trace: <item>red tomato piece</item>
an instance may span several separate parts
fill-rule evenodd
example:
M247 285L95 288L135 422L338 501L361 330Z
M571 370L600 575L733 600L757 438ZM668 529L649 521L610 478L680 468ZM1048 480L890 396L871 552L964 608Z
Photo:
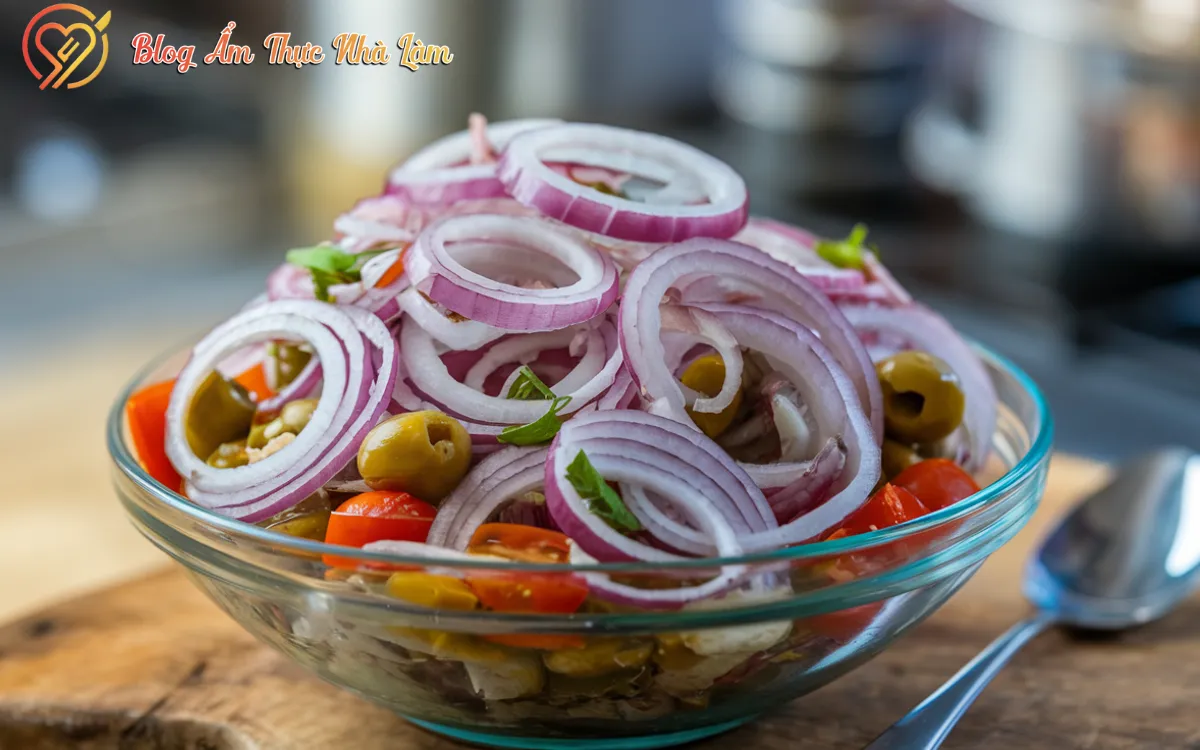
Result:
M931 510L939 510L962 500L979 491L980 487L972 476L951 460L940 458L923 460L905 469L892 480L892 484L903 488L920 499L923 504Z
M472 536L468 549L472 554L487 554L530 562L547 562L564 563L568 561L570 549L568 536L558 532L527 525L503 523L491 523L480 526Z
M389 540L425 542L437 510L433 506L404 492L375 491L360 494L346 501L331 514L325 538L326 543L360 548L371 542ZM329 566L355 568L364 563L352 558L325 554L324 561Z
M588 587L581 577L569 574L537 573L516 572L512 573L488 572L480 572L467 575L466 581L486 608L501 612L566 614L576 612L588 597Z
M840 529L846 535L856 535L896 525L927 514L931 511L913 493L892 483L888 483L881 488L860 508L844 521Z
M171 380L148 386L132 395L126 403L125 410L131 438L139 462L151 477L173 492L181 490L182 480L168 458L165 450L166 428L166 412L175 382Z

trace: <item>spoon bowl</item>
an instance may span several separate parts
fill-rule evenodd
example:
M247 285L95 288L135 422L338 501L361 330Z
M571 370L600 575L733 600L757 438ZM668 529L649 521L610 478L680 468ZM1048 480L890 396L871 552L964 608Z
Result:
M1143 456L1124 467L1112 482L1071 511L1045 540L1036 556L1029 561L1025 577L1024 594L1040 610L1052 614L1057 623L1086 629L1105 630L1129 628L1162 617L1193 590L1200 565L1200 456L1182 448L1168 448Z

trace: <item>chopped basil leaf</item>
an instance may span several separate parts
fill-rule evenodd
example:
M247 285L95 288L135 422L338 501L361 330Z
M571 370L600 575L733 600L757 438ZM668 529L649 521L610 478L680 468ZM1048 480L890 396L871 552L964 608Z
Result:
M551 441L561 428L561 421L557 415L571 400L570 395L553 399L547 412L537 420L525 425L514 425L505 428L497 438L500 442L522 446L543 444Z
M536 375L529 367L524 365L517 369L518 374L507 394L507 399L524 400L544 400L553 399L556 395Z
M287 263L307 269L312 276L316 299L328 302L333 301L329 294L329 287L339 284L353 283L361 280L361 269L365 262L387 250L377 250L356 254L347 253L331 245L319 245L314 247L289 250L286 256Z
M863 258L864 244L868 231L867 227L862 224L856 224L847 238L842 240L819 240L814 248L820 257L838 267L862 270L864 262Z
M624 503L618 493L609 486L605 480L591 464L584 451L580 450L575 458L566 468L566 477L578 494L588 503L590 510L618 531L631 532L642 530L642 525Z

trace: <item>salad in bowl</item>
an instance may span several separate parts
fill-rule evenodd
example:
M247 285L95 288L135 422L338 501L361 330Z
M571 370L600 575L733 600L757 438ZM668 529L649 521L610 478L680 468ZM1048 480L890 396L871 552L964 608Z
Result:
M730 166L669 137L606 126L537 119L490 124L474 114L466 131L438 141L392 170L382 194L364 199L336 220L328 241L288 251L259 296L192 346L182 364L143 378L121 397L109 431L120 493L140 530L191 569L198 584L247 628L318 673L433 729L478 742L515 746L596 743L625 747L663 745L717 732L826 682L871 656L937 606L1027 520L1040 494L1049 449L1050 421L1035 386L1007 362L967 343L941 316L918 303L888 272L861 226L837 240L748 214L747 186Z

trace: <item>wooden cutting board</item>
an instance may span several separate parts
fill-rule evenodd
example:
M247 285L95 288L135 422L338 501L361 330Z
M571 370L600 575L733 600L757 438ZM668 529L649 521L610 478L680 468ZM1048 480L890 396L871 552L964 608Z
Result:
M7 750L202 748L210 750L376 749L450 747L453 743L416 729L388 712L319 681L253 639L195 590L177 569L171 569L54 607L0 628L0 748ZM1120 637L1076 639L1058 631L1045 634L1028 646L985 692L944 746L948 748L1091 748L1200 748L1200 715L1194 708L1200 685L1200 636L1194 623L1200 615L1200 599L1163 621ZM700 744L709 748L857 749L915 704L1028 610L1019 593L1020 564L1049 524L1074 500L1104 479L1104 468L1075 459L1057 458L1053 467L1047 499L1028 529L999 553L941 610L875 660L833 684L753 724Z

